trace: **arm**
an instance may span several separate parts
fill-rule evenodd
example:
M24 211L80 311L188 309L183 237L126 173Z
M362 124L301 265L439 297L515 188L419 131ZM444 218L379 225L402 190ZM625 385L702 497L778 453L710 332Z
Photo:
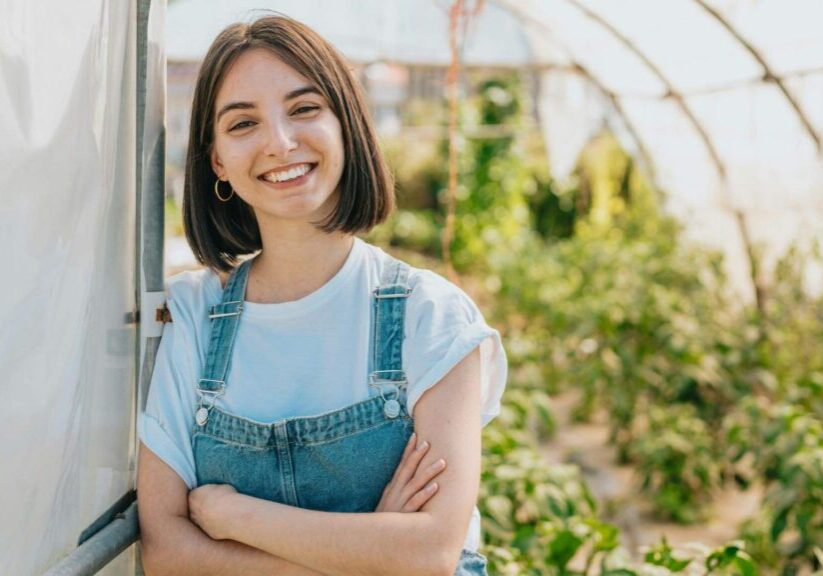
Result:
M234 541L214 541L189 519L188 500L188 488L180 477L165 463L141 443L137 483L139 498L138 510L142 544L142 563L147 576L156 576L171 574L179 576L194 574L205 576L214 575L323 576L318 572L274 556L263 551Z
M420 440L431 439L434 444L420 465L426 468L442 456L449 464L438 479L440 497L431 500L416 513L378 512L365 514L318 512L266 501L235 493L219 486L206 486L192 492L196 522L214 537L232 539L334 576L361 575L402 575L450 576L454 573L479 489L480 465L480 353L475 349L451 370L440 382L425 393L415 406L415 426Z

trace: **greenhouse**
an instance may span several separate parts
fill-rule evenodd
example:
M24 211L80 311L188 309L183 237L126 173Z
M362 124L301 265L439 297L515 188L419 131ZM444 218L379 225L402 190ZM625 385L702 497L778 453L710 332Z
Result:
M170 323L167 279L203 269L184 232L187 160L195 85L211 42L228 25L280 13L308 25L340 51L363 90L396 190L397 206L387 220L360 237L411 265L435 272L467 293L502 340L507 362L506 386L495 414L482 427L479 549L489 575L823 574L823 35L823 3L811 0L196 0L64 3L10 0L0 25L0 183L7 192L0 227L9 244L13 267L2 289L0 359L7 375L0 489L4 494L0 527L0 574L143 574L136 487L140 430L163 332Z

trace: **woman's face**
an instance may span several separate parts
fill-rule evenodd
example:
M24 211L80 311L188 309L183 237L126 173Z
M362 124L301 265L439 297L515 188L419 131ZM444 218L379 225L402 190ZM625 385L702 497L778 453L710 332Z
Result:
M212 168L220 179L229 181L237 194L253 208L261 225L272 219L309 221L320 220L333 211L339 198L338 184L343 170L344 154L340 122L313 84L271 52L264 49L252 49L241 54L228 71L218 92L214 112L214 142L211 154ZM222 184L220 190L222 196L229 194L228 185Z

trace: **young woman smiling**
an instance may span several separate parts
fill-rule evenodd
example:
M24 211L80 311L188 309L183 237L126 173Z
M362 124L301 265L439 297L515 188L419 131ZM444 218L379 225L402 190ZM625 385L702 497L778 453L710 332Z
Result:
M167 301L174 322L165 325L145 412L141 414L138 486L143 562L147 574L416 575L486 574L485 559L479 552L479 514L476 507L480 468L480 429L497 414L508 368L498 332L487 325L477 307L463 291L435 273L410 266L356 236L385 220L394 206L393 183L378 146L362 93L347 64L331 45L306 26L282 16L266 16L251 23L230 25L215 39L200 69L193 101L183 210L187 239L204 270L175 275L167 281Z

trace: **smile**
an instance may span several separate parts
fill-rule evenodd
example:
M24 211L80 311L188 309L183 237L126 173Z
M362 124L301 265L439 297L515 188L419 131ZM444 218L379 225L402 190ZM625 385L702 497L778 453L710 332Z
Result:
M304 163L295 166L287 170L273 170L262 175L258 178L273 183L281 183L294 181L306 175L316 167L316 164Z

